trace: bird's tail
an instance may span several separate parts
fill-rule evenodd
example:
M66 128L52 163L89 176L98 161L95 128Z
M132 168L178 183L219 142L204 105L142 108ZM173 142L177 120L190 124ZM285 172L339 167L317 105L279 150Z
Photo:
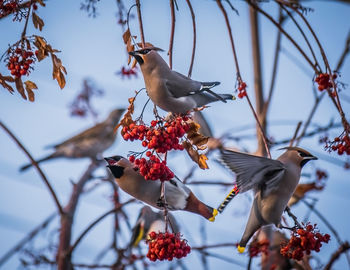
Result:
M226 197L223 202L219 205L218 210L219 213L222 213L223 211L229 203L239 192L238 188L239 187L235 186Z
M54 154L52 154L48 156L43 158L36 161L36 163L41 163L41 162L49 160L53 158L58 157ZM32 163L28 163L30 164L27 164L21 167L19 170L22 172L26 170L32 166L34 165Z
M227 103L226 99L227 100L231 100L234 99L234 96L229 94L217 94L210 89L220 84L220 82L202 82L202 86L200 92L205 91L207 92L218 99L225 103Z
M202 216L212 222L215 221L215 218L218 213L217 209L208 206L196 198L196 196L191 192L187 200L187 204L185 209L184 210L198 214Z

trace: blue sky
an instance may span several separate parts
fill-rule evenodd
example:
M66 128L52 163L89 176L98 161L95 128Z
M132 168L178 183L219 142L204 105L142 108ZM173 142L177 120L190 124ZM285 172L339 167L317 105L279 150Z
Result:
M98 18L89 18L80 8L80 1L47 1L47 7L38 9L38 14L46 22L42 33L38 33L30 22L28 33L42 35L53 47L62 51L59 55L68 72L66 86L62 91L51 77L51 68L49 59L37 64L29 79L37 83L36 100L33 104L24 100L16 93L12 96L5 89L0 89L0 119L14 132L36 159L51 152L44 147L61 141L83 130L94 123L91 119L82 120L70 117L68 105L77 94L85 77L91 77L105 92L104 97L93 100L101 121L114 107L127 107L127 98L133 96L134 92L145 85L140 75L138 79L120 79L115 73L126 65L127 57L122 40L122 30L116 23L117 8L113 1L101 1L98 5ZM40 178L33 169L20 174L17 169L28 160L5 133L0 132L0 256L46 217L56 209ZM197 48L192 77L202 81L220 81L217 91L221 93L233 93L235 84L235 72L232 54L224 20L215 1L193 1L197 24ZM269 113L269 134L277 140L290 137L294 132L297 122L306 118L313 104L312 83L312 71L287 40L283 38L282 48L304 65L308 71L301 70L285 53L281 54L275 93ZM336 165L327 162L322 159L305 167L305 172L311 173L315 167L327 170L330 177L323 193L311 194L319 199L317 207L330 221L344 240L350 240L350 219L348 210L339 214L339 209L346 209L350 204L348 193L350 187L349 172ZM350 5L325 1L306 2L314 11L307 14L326 52L332 68L336 64L344 46L349 27ZM244 99L225 104L214 104L204 112L217 137L229 130L233 134L255 134L253 117ZM251 200L251 193L236 198L214 224L207 224L209 243L224 242L237 242L243 232ZM247 5L241 1L233 1L239 16L227 8L230 19L242 75L248 86L248 92L253 100L253 72L250 47L250 29ZM167 1L147 0L142 7L146 40L167 51L170 32L170 10ZM187 75L192 47L192 24L190 14L184 1L178 1L173 60L173 68ZM77 180L83 172L89 161L85 159L79 160L62 160L44 163L42 167L49 178L63 204L67 202L71 189L70 180ZM73 238L77 236L93 219L112 207L110 187L102 185L93 192L83 196L76 214L76 222L73 229ZM87 261L110 242L113 219L107 219L95 228L77 250L73 260L77 262ZM276 29L272 24L260 18L263 63L262 67L265 95L269 86L275 45ZM174 213L182 228L182 232L192 246L200 245L202 241L199 231L202 218L186 213ZM23 23L12 22L11 17L0 21L1 42L0 47L1 54L10 45L19 39ZM230 190L222 187L204 186L200 188L193 185L194 192L209 205L217 206ZM322 102L313 120L313 124L327 125L331 119L339 119L331 101L326 98ZM232 174L216 166L213 156L209 162L210 170L197 172L194 179L233 180ZM172 154L169 161L171 167L180 177L185 175L192 165L184 153ZM116 142L104 155L119 154L126 155L129 150L138 150L139 145L124 142L119 137ZM302 140L301 145L314 153L327 155L317 138ZM319 255L323 263L338 246L333 236L331 243L324 246ZM235 249L226 248L215 252L228 256L243 263L247 262L247 257L237 254ZM350 59L342 67L341 81L350 85ZM254 152L256 145L254 140L247 140L230 146L245 147ZM183 261L190 267L199 263L199 258L194 252ZM209 266L230 269L230 264L212 258ZM284 26L299 42L303 41L290 21ZM14 256L2 269L14 269L19 265L18 256ZM133 222L141 205L133 205L126 208ZM313 213L309 221L318 223L321 232L330 232ZM335 269L345 269L348 265L343 255L335 264ZM293 210L302 219L307 212L306 208L300 205ZM133 20L130 25L132 34L139 36L137 20ZM137 99L137 111L141 110L146 98L145 93ZM277 11L275 4L267 3L263 5L276 17ZM251 129L238 133L239 127L251 124ZM349 114L349 102L343 101L344 112ZM0 72L5 75L7 70L3 62L0 66ZM272 155L276 159L281 153L273 148ZM151 119L151 106L145 116ZM122 201L130 197L122 192ZM58 228L57 218L51 229ZM134 2L124 1L127 8ZM329 133L335 137L341 130ZM128 240L128 233L125 233L123 241ZM97 174L104 175L104 170L100 169ZM41 244L45 243L45 236L40 239ZM349 97L347 88L342 93ZM168 61L165 51L162 55Z

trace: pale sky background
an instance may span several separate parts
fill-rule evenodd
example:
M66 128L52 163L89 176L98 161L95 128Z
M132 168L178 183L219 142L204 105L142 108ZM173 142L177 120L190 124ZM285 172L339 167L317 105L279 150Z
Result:
M106 94L101 98L97 98L92 102L99 113L99 120L103 120L113 108L127 106L127 98L134 95L134 91L144 87L141 75L136 79L122 79L114 74L126 65L127 57L122 40L122 31L116 20L117 7L114 1L102 1L98 3L98 17L93 19L80 9L80 1L50 0L45 8L39 7L38 14L45 22L43 33L38 33L30 22L27 34L43 35L51 46L62 51L59 55L68 72L66 87L61 91L56 82L51 79L51 63L49 59L37 64L29 79L37 83L36 100L33 104L23 100L18 93L11 95L4 89L0 89L0 118L18 137L34 157L39 158L50 153L45 147L62 141L92 125L92 119L83 120L70 117L68 106L81 88L82 80L89 76ZM24 173L18 171L19 167L28 161L22 152L1 129L0 139L0 257L50 214L56 210L46 188L35 170L29 170ZM214 1L206 0L192 1L197 23L197 49L192 78L204 81L221 81L216 90L221 93L233 93L235 82L235 69L226 26L221 12ZM275 93L269 113L269 134L277 140L291 137L298 121L306 118L313 104L312 83L312 71L284 37L282 47L305 67L306 71L301 69L283 53L281 54ZM324 156L339 157L324 151L316 138L303 140L301 144L321 159L309 164L304 169L304 173L313 173L314 168L323 168L330 176L324 192L311 194L319 199L316 206L331 222L343 240L350 240L350 220L349 207L350 173L339 166L325 161ZM308 17L329 58L330 64L333 69L343 49L349 28L350 5L329 1L312 1L305 4L315 9ZM233 135L246 134L255 135L254 120L245 100L239 100L224 104L213 104L204 113L217 137L230 130ZM252 196L245 194L235 198L214 224L206 223L208 232L207 243L228 242L238 242L243 232ZM248 92L253 99L253 73L251 56L250 29L247 5L242 1L232 1L239 12L239 17L225 5L230 18L242 75L248 86ZM141 2L146 40L167 51L170 32L170 10L168 1L147 0ZM54 187L62 204L66 203L71 191L71 180L78 180L90 161L86 159L74 160L61 159L41 164L43 169ZM177 1L180 8L177 12L173 62L173 68L187 75L192 47L192 24L190 14L185 1ZM110 186L102 184L93 192L83 196L77 209L73 231L73 240L94 219L112 207ZM96 254L110 243L113 221L111 216L96 227L83 241L74 254L73 262L89 263ZM260 18L265 94L269 88L276 34L276 28L264 19ZM204 243L199 232L201 217L188 213L175 212L181 231L192 247ZM18 41L24 23L13 22L10 17L0 21L0 50L2 55L8 45ZM216 206L224 199L230 189L212 186L192 187L195 193L209 205ZM232 181L233 175L217 166L213 155L209 162L210 170L197 172L194 179ZM324 98L312 122L325 127L332 118L339 122L337 113L329 98ZM178 176L183 177L193 165L185 153L171 153L169 160L170 166ZM126 155L128 151L141 149L138 143L130 144L119 139L104 155L118 154ZM330 243L323 246L319 254L313 253L325 264L338 245L333 235ZM211 252L227 256L246 265L249 256L238 254L234 248L222 248ZM38 246L44 246L48 239L56 240L58 224L57 217L47 233L38 238ZM209 269L233 269L231 264L217 259L209 259ZM341 82L350 85L350 58L342 67ZM195 251L182 261L192 270L200 261ZM255 151L256 144L254 140L245 140L237 144L231 143L227 144ZM134 204L126 208L133 224L142 204ZM1 269L16 269L20 265L19 256L13 256ZM317 223L321 232L330 233L329 229L312 213L309 222ZM301 220L309 212L302 204L292 209ZM289 20L285 26L299 42L303 40ZM343 255L334 265L334 269L345 269L349 267ZM145 93L137 99L137 111L141 110L146 98ZM262 5L276 16L277 10L273 3L266 3ZM134 20L130 23L132 34L138 35L138 22ZM345 113L349 113L349 98L342 103ZM129 239L129 233L123 224L125 233L122 237L124 242ZM121 191L121 202L128 200L129 196ZM239 133L239 128L247 125L253 128ZM1 74L8 74L3 62L0 67ZM272 149L272 157L277 158L281 153ZM145 114L148 120L151 116L151 105ZM330 136L340 135L341 130L330 132ZM114 256L107 256L105 262L111 263ZM153 265L168 266L167 261ZM128 9L134 1L125 1ZM349 96L347 87L341 96ZM104 176L104 170L100 169L96 174ZM168 61L165 51L162 55ZM254 265L258 267L258 258Z

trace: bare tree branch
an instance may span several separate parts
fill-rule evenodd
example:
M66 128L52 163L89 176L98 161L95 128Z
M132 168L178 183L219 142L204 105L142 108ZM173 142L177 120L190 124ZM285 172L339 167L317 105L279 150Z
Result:
M171 70L172 68L172 62L173 46L175 30L175 20L176 22L175 13L174 0L170 0L171 16L171 30L169 46L168 54L169 56L169 66Z
M53 198L56 205L60 214L64 214L64 212L55 192L49 181L37 163L32 156L24 146L18 139L5 125L2 121L0 121L0 125L8 134L15 142L23 152L24 152L38 172L44 182L49 190L50 193Z
M193 29L193 43L192 52L191 61L188 73L188 77L191 77L192 73L192 70L194 62L196 47L196 27L195 16L190 0L186 0L187 3L191 13Z

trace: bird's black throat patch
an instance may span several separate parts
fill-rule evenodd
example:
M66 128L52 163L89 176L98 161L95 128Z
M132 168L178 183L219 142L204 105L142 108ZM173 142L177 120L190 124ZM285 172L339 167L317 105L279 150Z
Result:
M300 164L300 167L303 168L303 167L306 163L310 161L310 159L303 159Z
M107 166L110 170L115 178L119 178L118 179L123 176L124 172L124 167L118 166Z
M134 56L137 62L141 65L145 62L144 61L142 57L136 54Z

